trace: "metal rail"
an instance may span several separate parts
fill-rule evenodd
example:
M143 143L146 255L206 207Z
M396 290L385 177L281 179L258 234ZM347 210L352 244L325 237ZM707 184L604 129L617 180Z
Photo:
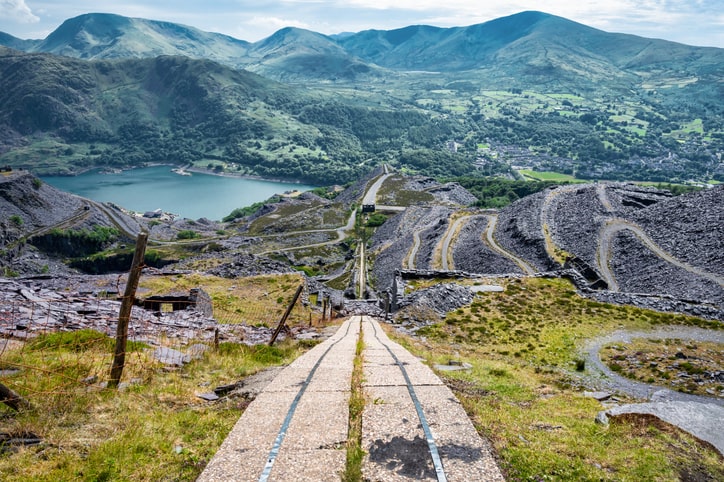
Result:
M388 345L382 342L378 335L377 325L371 322L375 337L380 344L385 347L394 360L396 364L401 371L405 380L409 394L413 402L419 419L424 432L433 464L436 474L438 482L447 482L447 480L441 458L431 430L423 411L422 407L416 394L414 387L404 366Z
M323 360L333 347L348 337L352 323L351 319L347 326L345 334L336 341L330 345L320 357L310 371L307 377L300 388L291 405L288 411L271 449L262 473L259 478L259 482L267 482L290 424L296 410L298 404L312 380L318 368L321 364Z

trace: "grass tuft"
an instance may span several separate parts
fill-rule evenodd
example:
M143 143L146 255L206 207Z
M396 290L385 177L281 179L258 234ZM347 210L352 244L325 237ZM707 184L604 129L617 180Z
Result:
M363 364L364 360L362 354L364 348L363 335L361 329L357 342L351 384L351 392L349 404L349 426L347 448L347 456L345 470L341 477L343 482L360 482L363 480L362 471L362 463L366 452L362 448L362 421L365 404L364 394L362 385L363 377Z

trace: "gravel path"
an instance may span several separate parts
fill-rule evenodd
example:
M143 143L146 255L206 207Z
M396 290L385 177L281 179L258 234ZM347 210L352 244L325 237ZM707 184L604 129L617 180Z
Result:
M455 269L454 261L450 262L453 257L450 251L450 247L453 240L459 232L461 225L468 222L473 216L464 216L455 220L448 228L443 239L441 253L441 262L442 270L446 271L451 269Z
M714 274L681 261L675 258L661 248L639 227L632 223L619 219L615 219L606 224L601 233L599 239L599 243L597 256L599 267L604 278L609 284L609 289L613 291L618 291L618 284L614 275L610 267L611 263L612 250L612 241L621 231L626 230L630 231L644 244L647 249L666 262L697 276L701 277L724 288L724 277Z
M535 269L523 259L499 245L495 239L495 230L497 225L498 219L497 215L492 215L488 217L488 223L484 238L493 250L508 258L512 261L525 273L531 275L535 273Z
M668 327L650 331L617 331L605 336L590 340L586 345L584 349L587 373L585 381L598 389L623 393L634 397L651 401L691 401L716 404L724 407L724 399L720 398L694 395L671 390L658 386L635 381L621 376L609 369L600 359L599 352L604 345L617 342L625 343L637 338L656 339L675 339L724 343L724 331L716 331L690 327Z

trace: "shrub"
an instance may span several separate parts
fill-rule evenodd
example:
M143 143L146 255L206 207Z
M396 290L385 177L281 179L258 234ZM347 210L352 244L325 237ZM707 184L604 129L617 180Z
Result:
M368 227L378 227L385 223L387 216L381 213L375 213L371 214L368 218L366 223Z
M17 227L18 227L22 226L24 222L22 218L18 215L12 215L11 217L10 215L9 221Z
M191 230L182 230L177 233L177 239L183 240L190 239L195 239L201 236L200 235L200 234L195 231Z

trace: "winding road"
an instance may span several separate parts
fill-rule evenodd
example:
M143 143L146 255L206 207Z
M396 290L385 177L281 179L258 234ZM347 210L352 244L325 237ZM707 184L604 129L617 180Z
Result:
M497 215L492 214L488 216L488 225L483 239L489 247L498 253L514 262L522 269L525 274L530 275L535 274L536 270L524 260L516 255L500 246L494 239L494 233L497 225L498 219Z
M385 173L377 178L376 180L368 190L363 198L362 205L375 205L376 203L377 194L382 185L386 180L388 178L395 174L388 172L387 164L384 167Z
M406 259L402 264L407 267L407 269L413 270L416 269L416 258L420 247L421 241L419 231L413 231L413 244L408 254Z
M337 228L311 230L307 230L282 233L286 236L304 234L333 232L337 232L337 239L313 244L276 249L265 251L258 254L263 255L277 252L292 251L303 249L318 247L336 244L342 241L347 237L347 233L353 229L356 222L357 211L353 209L346 224ZM279 236L279 234L273 235L265 235L259 237L268 237Z
M638 398L650 400L654 394L658 400L691 401L716 404L724 407L724 398L700 396L671 390L664 387L635 381L618 375L602 362L599 355L601 349L605 344L620 342L629 342L633 339L642 338L654 340L673 339L700 341L706 341L718 343L724 343L724 331L718 330L708 330L692 327L677 326L648 331L619 331L588 341L584 349L587 374L584 378L596 387L627 394Z
M614 275L610 267L610 261L613 241L616 235L624 230L629 230L649 249L660 258L667 262L694 274L710 280L724 287L724 278L691 265L675 258L661 248L638 226L630 222L620 219L612 219L603 227L599 236L599 241L597 249L596 257L599 268L604 280L608 283L609 290L614 291L620 291Z
M442 241L441 254L441 261L442 271L455 270L454 265L453 253L451 251L451 244L456 235L459 231L462 224L468 222L468 220L475 216L467 215L469 216L464 216L457 219L449 226Z

